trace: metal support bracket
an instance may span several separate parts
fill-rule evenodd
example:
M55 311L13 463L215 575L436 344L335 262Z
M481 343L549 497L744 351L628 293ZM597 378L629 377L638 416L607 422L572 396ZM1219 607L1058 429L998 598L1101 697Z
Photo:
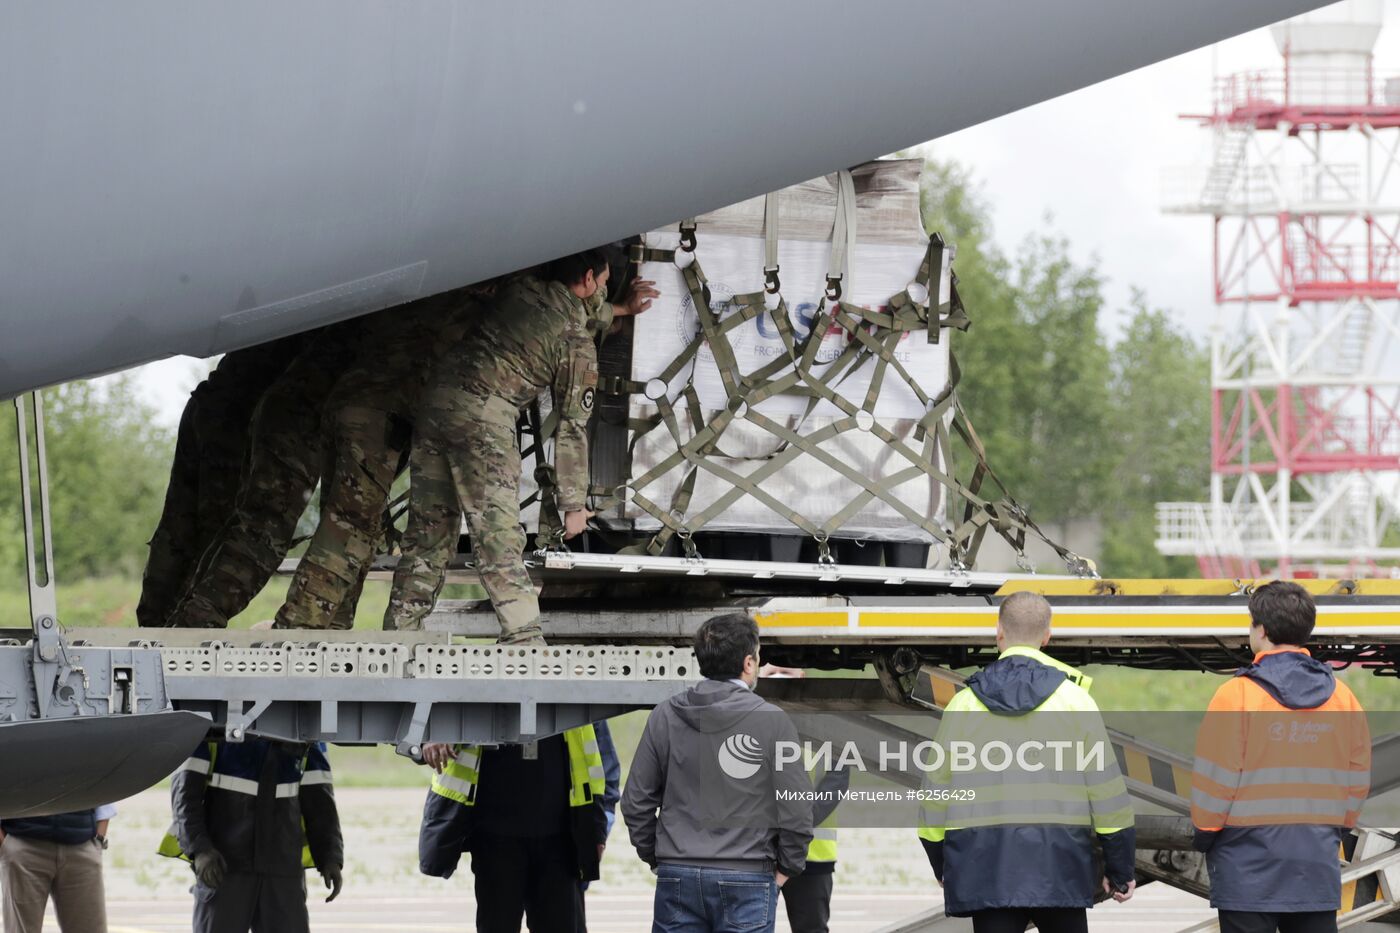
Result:
M409 719L408 725L396 747L397 754L416 760L421 759L422 748L433 704L429 701L421 701L414 704Z
M34 636L32 647L32 666L36 705L41 718L47 718L60 679L66 677L66 671L60 669L60 658L64 653L57 613L53 570L52 539L45 443L44 417L42 396L36 391L14 398L15 408L30 620Z
M53 569L52 540L45 444L44 418L42 396L37 392L31 392L14 399L18 442L19 470L24 528L28 590L32 628L34 632L37 658L46 662L57 662L60 648ZM31 455L31 421L33 434L33 451ZM33 473L31 477L31 456L33 457Z
M247 736L248 731L256 721L270 706L273 701L269 698L265 698L253 702L250 708L244 710L244 701L229 702L229 710L228 721L226 725L226 735L227 741L235 743L243 742Z

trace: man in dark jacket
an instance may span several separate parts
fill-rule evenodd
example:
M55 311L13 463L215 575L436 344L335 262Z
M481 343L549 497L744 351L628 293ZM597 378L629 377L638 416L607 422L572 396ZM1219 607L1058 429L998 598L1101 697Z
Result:
M1318 933L1336 931L1336 913L1341 903L1339 842L1356 823L1369 791L1371 744L1365 713L1348 687L1334 678L1331 668L1312 658L1304 647L1315 624L1315 604L1307 591L1293 582L1277 581L1259 588L1250 596L1250 642L1255 661L1217 689L1198 734L1191 804L1196 848L1207 853L1211 904L1218 909L1222 933Z
M779 889L789 878L802 874L812 836L811 783L801 765L780 767L776 755L780 743L798 745L797 733L787 714L753 694L759 668L759 632L749 616L734 614L708 619L696 633L695 650L703 682L653 709L631 766L621 808L637 853L658 874L652 931L773 930Z
M203 742L172 778L173 826L160 848L160 854L191 860L195 871L193 933L305 933L309 929L304 868L316 867L330 892L328 903L338 895L342 887L343 843L328 762L322 747L251 738L241 743Z
M998 660L970 678L948 704L938 732L937 746L947 751L930 774L920 836L945 896L945 910L949 916L971 916L975 933L1022 933L1030 922L1042 933L1083 933L1087 928L1086 908L1092 907L1099 887L1121 902L1130 898L1135 887L1133 811L1096 703L1088 696L1089 677L1039 651L1050 639L1051 607L1039 594L1019 592L1007 597L1000 606L997 630ZM958 747L987 750L969 766L952 767ZM1104 852L1103 877L1096 872L1094 862L1096 836ZM1001 767L1002 746L1014 753L1015 767ZM1080 767L1083 753L1096 753L1091 765Z
M462 852L471 852L477 905L476 927L479 933L518 933L523 917L535 933L574 933L582 919L580 881L596 880L607 833L603 802L605 784L604 767L594 727L589 725L528 744L493 747L425 745L422 758L437 771L425 805L419 840L420 870L426 875L447 878L454 873Z
M117 810L108 804L99 808L41 817L0 820L0 915L5 933L40 933L47 905L52 900L60 930L87 933L105 933L107 926L103 873L103 853L107 847L107 825Z

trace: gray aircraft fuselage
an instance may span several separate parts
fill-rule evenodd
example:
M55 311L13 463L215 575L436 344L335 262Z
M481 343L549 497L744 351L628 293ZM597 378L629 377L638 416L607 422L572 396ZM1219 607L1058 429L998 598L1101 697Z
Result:
M12 0L0 5L0 396L178 354L207 356L442 291L775 189L954 131L1199 46L1322 5L1316 0L898 0L860 5L832 0L560 3L346 0L194 4L172 0Z

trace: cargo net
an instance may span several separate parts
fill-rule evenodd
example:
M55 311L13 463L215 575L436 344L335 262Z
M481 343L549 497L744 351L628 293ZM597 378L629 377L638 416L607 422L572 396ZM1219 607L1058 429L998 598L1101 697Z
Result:
M722 230L745 230L742 218L720 213L681 223L678 230L649 234L630 253L637 276L655 280L664 297L635 323L628 376L604 375L599 384L605 400L594 426L593 505L609 526L631 537L625 551L661 555L676 541L686 557L700 558L694 535L705 530L801 534L815 542L819 562L834 563L831 542L843 538L907 541L941 545L951 570L971 568L988 529L1006 539L1024 570L1032 569L1024 552L1030 536L1044 541L1076 574L1090 574L1093 567L1042 532L999 480L956 394L959 372L943 331L969 327L944 239L921 231L912 253L906 229L902 243L857 243L856 219L908 192L908 163L881 161L750 202L749 213L762 210L762 238L753 235L758 220L749 216L748 236L725 236ZM559 544L551 468L542 439L552 435L553 417L538 406L529 414L523 451L534 466L529 503L539 503L541 544ZM714 255L725 269L762 264L762 289L737 293L706 275L710 228L715 231ZM778 208L801 215L821 210L821 181L829 188L822 241L780 238ZM852 294L852 268L866 281L861 293ZM799 283L791 305L783 279ZM953 472L959 462L968 465L962 479ZM917 173L912 194L917 212Z

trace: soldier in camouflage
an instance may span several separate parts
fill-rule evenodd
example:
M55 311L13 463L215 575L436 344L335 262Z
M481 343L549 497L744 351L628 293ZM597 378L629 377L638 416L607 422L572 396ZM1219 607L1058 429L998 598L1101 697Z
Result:
M301 337L292 337L226 354L215 369L193 390L181 417L163 511L152 537L136 613L139 626L150 627L167 625L174 608L195 574L200 560L234 505L247 452L253 411L266 391L288 366L300 347Z
M440 348L459 341L477 304L472 292L461 290L425 299L375 315L367 325L359 358L338 382L326 407L331 434L332 482L323 486L320 521L275 620L276 628L324 628L333 623L348 598L358 592L383 532L394 480L404 467L413 431L412 418L433 359Z
M607 303L608 253L596 248L546 265L540 276L526 275L509 282L482 315L473 338L452 349L439 361L421 402L416 423L421 434L412 451L409 528L394 583L385 628L417 628L435 600L460 529L459 505L472 541L474 565L497 613L504 644L543 643L537 597L523 560L525 541L519 510L521 463L516 427L520 412L546 389L551 389L558 423L553 440L558 509L564 513L565 538L581 534L591 513L585 509L589 478L587 424L593 409L597 382L596 326L606 330L615 316L642 313L657 293L649 282L635 282L620 306Z
M351 320L306 334L303 349L265 394L253 417L249 454L234 507L201 560L193 581L171 616L172 626L222 628L249 604L271 578L292 545L298 522L318 482L329 470L323 439L322 413L330 391L361 345L362 320ZM337 622L348 629L353 620L353 604Z

